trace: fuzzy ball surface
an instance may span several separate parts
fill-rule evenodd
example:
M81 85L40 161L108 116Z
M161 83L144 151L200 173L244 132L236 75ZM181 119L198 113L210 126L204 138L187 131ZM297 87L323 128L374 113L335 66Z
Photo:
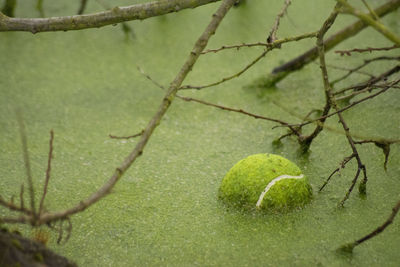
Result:
M276 211L284 211L304 206L305 204L309 203L312 197L312 189L307 180L297 165L285 158L274 154L254 154L240 161L232 167L223 179L219 191L219 198L230 205L246 209L256 209Z

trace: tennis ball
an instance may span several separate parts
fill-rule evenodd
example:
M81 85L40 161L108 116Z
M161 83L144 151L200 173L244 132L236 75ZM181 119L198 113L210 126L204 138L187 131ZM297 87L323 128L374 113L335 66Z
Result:
M247 209L256 209L278 211L284 211L303 206L312 200L312 189L307 180L297 165L285 158L278 155L270 154L254 154L240 161L232 167L223 179L219 191L219 198L230 205L236 206Z

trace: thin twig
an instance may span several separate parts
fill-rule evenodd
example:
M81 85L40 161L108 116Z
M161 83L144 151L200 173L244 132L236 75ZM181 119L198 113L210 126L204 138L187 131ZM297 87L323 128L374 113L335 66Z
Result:
M400 201L398 201L396 205L392 208L392 212L388 218L383 224L378 227L373 231L365 236L351 243L346 244L341 247L337 250L351 253L356 246L376 236L385 230L389 225L393 223L394 219L398 213L400 209Z
M277 67L272 70L272 74L285 73L291 73L296 70L300 69L309 63L314 61L318 56L318 48L315 46L310 49L297 57ZM362 30L369 26L361 20L356 21L356 22L349 25L332 35L324 41L324 46L326 52L345 40L355 35ZM394 11L400 7L400 0L392 0L386 2L380 6L373 10L378 16L382 17Z
M263 116L248 112L242 109L240 109L232 108L216 104L202 100L190 97L185 97L177 94L176 97L187 102L194 102L213 107L227 111L230 111L239 113L258 119L266 120L278 123L282 125L287 125L287 123L283 121L276 119ZM158 87L164 90L165 88L142 69L138 66L138 69L141 73L143 75L154 84ZM293 134L299 135L299 132L293 127L288 127L292 130L291 134L295 133Z
M380 75L376 77L371 78L368 80L364 82L354 85L345 88L337 91L332 94L335 95L335 96L346 92L347 91L351 90L358 91L366 88L371 87L375 84L380 81L385 80L392 75L400 71L400 65L398 65L394 67L385 72Z
M83 14L86 8L87 2L87 0L81 0L80 2L80 6L77 13L79 15Z
M380 233L388 226L392 223L395 217L399 211L400 209L400 201L398 201L396 205L392 208L392 212L387 220L380 226L372 232L371 233L356 241L355 240L356 245L358 245L375 236Z
M266 40L268 42L266 43L271 43L275 41L276 39L276 34L280 23L280 19L284 16L287 11L288 8L291 3L291 0L285 0L285 1L284 5L282 9L278 14L276 18L273 26Z
M351 56L351 53L357 52L358 53L370 52L370 53L374 51L387 51L400 48L400 46L398 45L392 45L394 46L384 47L379 47L375 48L371 47L368 47L364 49L359 49L359 48L347 50L337 50L333 52L340 54L342 56L344 55Z
M252 117L256 119L260 119L275 122L285 126L288 124L285 122L280 120L259 115L240 109L232 108L212 103L202 100L190 97L185 97L178 95L177 96L177 97L185 101L190 102L196 102L205 105L213 107L227 111L235 112L238 113ZM289 127L292 132L297 135L301 135L300 134L294 127Z
M390 147L391 145L396 143L400 143L400 139L398 140L375 140L369 139L367 140L355 141L355 144L360 144L360 145L368 143L372 143L374 144L382 150L385 157L384 166L385 172L387 169L387 165L390 153Z
M109 137L113 139L129 139L141 136L144 132L144 130L141 131L141 132L131 136L116 136L109 134Z
M381 85L375 85L372 87L368 87L369 90L373 89L375 86L378 88L382 88L381 90L375 93L363 98L353 102L350 104L333 112L326 115L321 116L315 119L307 120L305 122L297 124L287 124L289 125L287 126L299 127L303 127L309 124L317 122L330 117L344 111L349 109L354 106L373 98L383 93L389 89L393 87L400 82L400 79L387 84ZM272 128L277 128L282 126L275 126ZM286 125L282 127L287 127Z
M218 85L222 83L238 77L240 76L254 65L264 57L267 53L276 48L280 48L281 44L293 41L303 40L301 39L316 37L317 32L311 32L313 33L308 33L297 36L279 40L265 46L266 48L263 52L247 65L241 70L238 72L230 76L222 78L221 80L216 82L201 86L197 86L187 85L181 87L180 89L196 89L198 90ZM220 51L224 49L235 48L237 48L237 46L223 46L225 47L213 50L206 50L209 52L215 52ZM239 46L247 46L243 44Z
M49 148L48 161L48 165L47 167L45 180L42 197L40 202L39 211L39 215L43 212L43 208L44 202L47 192L48 184L50 179L51 167L51 163L53 155L53 145L54 133L52 129L50 132Z
M21 139L23 156L27 178L29 194L30 198L30 207L32 212L35 217L36 215L35 198L33 181L31 171L27 141L24 122L23 121L22 115L20 110L17 110L17 119L19 126L20 135Z
M26 208L22 206L18 206L13 203L13 201L8 202L6 201L0 196L0 205L12 211L16 211L24 213L28 215L32 215L32 212Z
M332 172L321 187L320 186L319 192L321 192L326 186L329 182L332 176L336 173L340 173L340 170L345 168L346 164L352 160L355 156L354 154L353 154L348 157L344 158L345 159L341 162L339 167Z
M338 117L341 124L345 132L346 137L351 148L354 156L356 158L358 166L355 176L350 187L342 201L339 204L339 206L343 206L345 201L347 200L355 185L361 171L363 172L364 178L359 188L360 193L366 193L366 186L367 178L365 165L363 164L356 148L348 126L343 117L341 112L339 112L339 108L335 99L329 78L326 66L324 45L323 38L327 31L333 24L338 14L338 11L342 5L342 1L338 0L338 2L330 16L325 22L321 29L317 39L317 43L320 65L322 77L324 85L325 92L327 100L327 105L330 104L337 112Z
M240 77L240 76L254 65L266 55L270 50L271 49L267 49L253 60L253 61L244 67L243 69L236 73L230 76L225 77L220 80L216 82L205 85L195 86L189 85L185 85L181 87L180 86L180 90L185 89L196 89L198 90L210 87L215 86L235 78Z
M219 47L221 48L213 49L208 49L202 52L201 54L215 53L225 50L234 49L239 50L240 48L249 47L264 47L265 49L272 48L277 48L281 47L282 44L290 42L304 40L302 39L312 38L316 37L317 33L318 32L310 32L312 33L307 33L299 35L293 37L289 37L281 39L275 40L274 42L268 43L259 42L253 43L245 43L233 45L226 45Z

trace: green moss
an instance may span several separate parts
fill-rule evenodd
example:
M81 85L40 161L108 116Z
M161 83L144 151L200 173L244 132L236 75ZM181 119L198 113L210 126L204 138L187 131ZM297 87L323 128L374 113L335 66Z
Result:
M297 176L301 175L301 170L292 162L280 156L271 154L256 154L243 159L233 166L223 179L219 192L219 197L224 201L230 205L241 207L247 209L254 209L261 194L269 183L274 179L282 175L286 175ZM266 210L282 211L303 206L310 201L312 194L312 190L305 177L301 179L284 179L276 182L265 195L259 208Z

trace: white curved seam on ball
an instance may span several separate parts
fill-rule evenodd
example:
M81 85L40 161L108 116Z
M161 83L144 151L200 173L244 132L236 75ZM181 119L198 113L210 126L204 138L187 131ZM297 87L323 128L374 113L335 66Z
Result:
M304 177L304 175L302 174L298 176L294 176L288 175L284 174L286 175L282 175L275 178L270 182L268 184L264 190L261 194L256 204L257 209L258 208L260 207L265 195L271 188L277 182L284 179L300 179Z

